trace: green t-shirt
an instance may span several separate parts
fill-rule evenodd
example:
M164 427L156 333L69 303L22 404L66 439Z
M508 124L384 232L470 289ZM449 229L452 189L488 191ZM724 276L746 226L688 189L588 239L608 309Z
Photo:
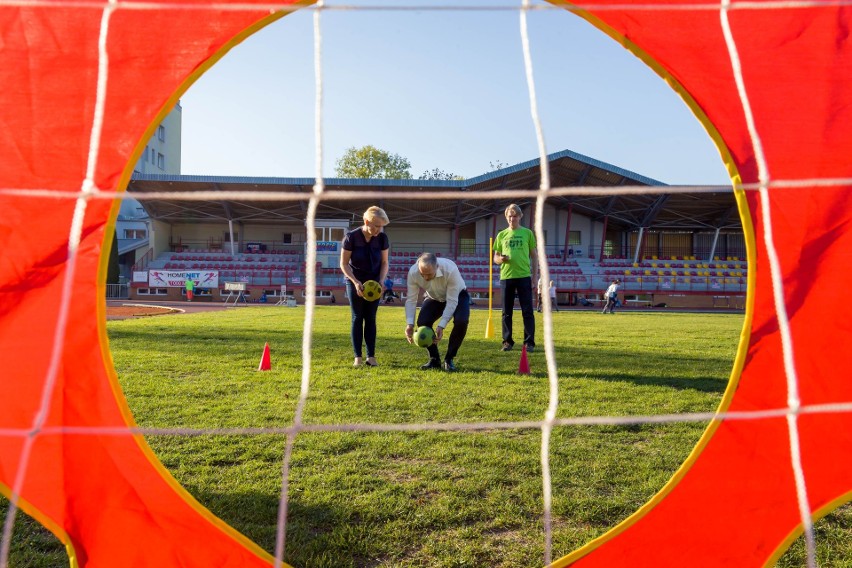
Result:
M531 277L531 268L530 255L537 245L534 232L525 227L519 226L518 229L507 228L498 233L493 244L493 252L509 256L509 261L500 264L500 276L501 280L527 277Z

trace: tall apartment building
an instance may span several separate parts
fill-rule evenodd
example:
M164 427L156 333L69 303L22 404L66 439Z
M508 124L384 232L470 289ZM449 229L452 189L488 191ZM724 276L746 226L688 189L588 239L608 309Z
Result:
M164 118L149 141L134 168L134 174L166 174L179 175L181 167L181 141L182 109L179 102L173 110ZM152 225L147 213L139 201L132 199L122 201L116 225L116 235L118 242L119 264L120 274L123 281L129 281L131 268L136 262L137 256L145 253L149 247Z
M151 174L179 174L181 158L181 119L182 109L179 102L172 111L162 121L154 134L146 145L143 153L134 169L134 173Z

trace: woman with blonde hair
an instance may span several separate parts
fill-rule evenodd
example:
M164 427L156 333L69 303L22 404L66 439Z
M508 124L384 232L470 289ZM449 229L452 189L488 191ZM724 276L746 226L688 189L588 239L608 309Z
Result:
M378 365L375 356L376 332L376 315L380 300L369 301L363 297L364 282L371 280L378 282L384 292L384 282L388 273L389 239L383 231L389 220L384 210L376 206L372 206L365 211L363 217L363 225L347 233L342 240L340 267L346 278L347 294L351 310L351 337L354 354L354 367L361 367L364 363L362 345L366 344L367 355L366 364L374 367Z

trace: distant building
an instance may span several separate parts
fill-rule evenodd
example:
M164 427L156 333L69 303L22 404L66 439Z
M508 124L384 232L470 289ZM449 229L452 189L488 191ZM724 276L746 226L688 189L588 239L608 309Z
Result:
M134 168L134 176L138 174L160 174L179 175L181 170L182 109L179 102L158 126L154 134L148 142ZM138 255L145 253L149 248L152 226L147 212L140 202L132 199L122 201L116 225L116 234L118 245L120 278L122 282L129 282L131 275L131 269L138 259Z
M154 134L146 145L143 153L134 168L134 173L151 174L179 174L181 161L181 121L182 109L179 102L175 107L164 119L160 124Z
M317 204L314 228L316 237L314 266L308 266L306 206L315 179L211 176L135 175L127 191L160 194L158 199L144 202L152 221L150 252L133 272L129 295L135 299L182 300L186 277L199 278L199 301L237 301L234 285L248 299L282 297L305 292L310 268L314 268L317 300L343 302L344 279L338 265L342 234L364 222L360 213L376 203L375 193L396 193L379 201L392 222L386 231L392 242L388 275L402 287L414 259L425 250L456 260L471 294L499 296L499 272L491 271L491 241L506 225L504 211L510 202L524 210L523 226L533 228L543 172L538 158L463 180L324 178L324 189L332 194ZM628 305L688 308L743 308L747 285L746 241L733 189L727 185L709 193L666 192L664 183L566 149L546 156L552 189L584 187L583 195L551 195L541 209L542 234L537 248L545 253L560 303L571 305L599 302L601 292L617 277L623 282L621 294ZM194 191L223 192L223 198L200 201L170 199L164 194ZM271 193L269 200L246 200L226 197L243 191ZM624 186L649 186L648 193L611 191ZM478 194L475 199L459 198L466 192ZM281 193L292 194L296 199L279 199ZM512 197L503 196L504 189L518 193ZM424 198L423 192L447 194Z

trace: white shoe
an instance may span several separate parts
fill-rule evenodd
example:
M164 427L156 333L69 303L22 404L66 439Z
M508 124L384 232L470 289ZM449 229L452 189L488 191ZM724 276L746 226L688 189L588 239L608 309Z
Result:
M363 362L362 357L356 357L354 358L353 367L359 367L363 366Z

